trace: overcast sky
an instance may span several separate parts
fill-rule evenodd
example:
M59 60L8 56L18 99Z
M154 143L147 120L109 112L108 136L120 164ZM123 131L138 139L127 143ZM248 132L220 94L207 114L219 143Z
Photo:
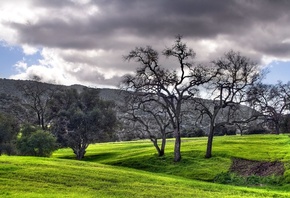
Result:
M151 0L0 0L0 78L28 79L35 75L40 76L44 81L62 84L82 84L97 87L116 86L124 74L134 71L137 65L125 62L122 57L137 46L145 46L150 45L157 50L161 50L173 44L174 37L179 34L184 36L184 40L197 54L197 61L210 61L215 59L231 49L235 50L268 68L270 72L265 82L274 83L280 80L287 82L290 78L290 1L285 0ZM171 63L163 62L164 66Z

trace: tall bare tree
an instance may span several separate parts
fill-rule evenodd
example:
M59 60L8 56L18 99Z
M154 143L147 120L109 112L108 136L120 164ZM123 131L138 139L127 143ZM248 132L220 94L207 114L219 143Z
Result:
M212 148L214 133L217 126L228 124L232 124L240 122L246 122L252 119L251 115L249 119L241 120L237 120L234 115L238 109L239 111L239 105L247 102L247 92L255 83L259 81L260 77L260 73L259 66L245 57L241 55L237 52L229 51L223 57L216 61L213 61L213 68L215 68L218 73L206 86L206 91L211 94L209 96L213 101L203 100L196 100L197 104L198 104L196 108L201 114L201 117L208 116L210 125L209 129L207 146L205 158L210 158L212 155ZM221 121L217 117L222 114L227 118Z
M182 106L184 102L195 95L198 91L197 86L209 81L208 74L208 70L202 67L198 67L194 66L193 61L195 57L195 53L192 49L188 48L186 44L182 42L181 36L177 36L176 40L173 46L164 50L161 54L168 58L175 58L177 61L177 65L174 69L162 67L159 63L159 53L150 46L144 47L139 47L129 53L125 58L127 60L134 60L142 66L137 69L135 75L129 75L125 77L122 83L124 87L128 90L134 91L136 93L143 93L144 100L142 100L142 103L150 103L155 102L163 109L165 109L170 121L171 126L174 132L175 141L174 152L174 161L179 162L181 159L181 154L180 150L181 146L181 133L180 133L182 118Z

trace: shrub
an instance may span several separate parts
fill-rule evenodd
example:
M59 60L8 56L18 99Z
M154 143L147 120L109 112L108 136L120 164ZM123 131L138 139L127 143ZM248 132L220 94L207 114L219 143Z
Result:
M184 137L201 137L205 136L205 132L203 130L199 128L194 128L190 129L185 129L181 131L181 136Z
M28 136L37 131L37 127L34 126L27 123L23 125L21 131L22 136Z
M56 138L51 134L47 132L40 130L37 131L32 133L26 136L24 135L18 140L17 145L18 150L20 153L20 155L25 155L36 156L47 157L51 156L52 152L56 150L57 148Z
M236 135L237 133L237 129L234 127L227 127L226 130L226 135Z
M16 119L9 115L0 113L0 155L3 153L10 155L15 153L15 145L14 145L16 141L18 132L19 132L19 125Z
M246 133L244 134L265 134L269 133L269 131L261 127L250 127Z

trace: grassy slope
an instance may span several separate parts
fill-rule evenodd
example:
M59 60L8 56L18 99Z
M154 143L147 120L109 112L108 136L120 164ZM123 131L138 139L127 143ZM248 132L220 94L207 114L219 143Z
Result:
M276 188L263 187L251 188L222 185L199 181L192 179L207 180L211 181L216 174L227 171L230 165L230 157L239 157L260 160L282 160L286 165L286 183L290 183L290 137L283 135L278 136L272 135L264 136L222 137L215 138L214 147L214 157L210 159L203 159L206 138L184 139L182 147L183 160L179 163L172 162L173 140L169 141L165 157L159 159L155 155L155 151L150 142L146 141L128 142L97 144L89 147L85 161L78 161L67 159L73 157L71 149L63 149L56 152L52 158L14 157L0 156L0 197L275 197L289 197L290 186L286 185ZM119 165L118 167L110 165Z
M231 164L231 158L236 157L255 160L273 161L278 160L284 162L287 170L285 176L289 179L290 184L290 138L286 135L253 135L249 136L233 136L215 137L213 148L213 157L210 159L204 159L207 138L183 138L182 143L182 154L183 160L179 163L172 162L173 156L173 140L167 141L166 156L161 158L156 157L156 152L150 141L140 141L130 142L110 143L98 144L90 146L86 155L85 161L97 162L105 164L122 166L154 172L163 173L180 176L191 179L195 179L207 181L212 181L217 174L227 171ZM75 158L70 149L64 149L54 153L54 157L65 158Z
M271 197L275 196L286 197L287 193L277 192L270 192L260 189L251 189L214 184L175 177L170 177L159 174L152 174L142 171L113 167L96 163L80 162L69 160L50 159L26 157L11 157L1 156L0 161L1 166L0 173L1 177L0 182L0 196L3 197Z

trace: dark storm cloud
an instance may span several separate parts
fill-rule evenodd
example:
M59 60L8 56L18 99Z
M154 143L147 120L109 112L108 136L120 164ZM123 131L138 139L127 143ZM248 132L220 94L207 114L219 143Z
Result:
M245 0L221 0L217 1L207 0L186 0L176 1L160 0L156 1L144 0L97 0L90 3L86 6L95 4L100 8L100 13L85 19L77 19L70 16L63 16L59 10L59 16L48 16L45 18L40 18L38 22L34 24L11 24L19 33L21 42L30 44L61 48L87 49L100 48L113 48L122 46L127 44L120 40L116 41L115 37L120 37L128 35L135 35L139 37L149 37L157 39L162 38L171 38L175 35L180 34L192 38L209 38L213 39L219 35L229 35L234 37L247 37L247 33L261 25L271 23L282 23L289 20L290 1L285 1L281 0L275 1L255 0L257 1ZM70 7L78 10L80 6L70 1L59 1L55 0L51 1L42 0L40 1L35 1L35 5L40 7L58 9L65 7Z
M290 1L285 0L178 0L93 0L85 2L66 0L33 0L35 9L41 8L47 10L48 16L41 16L35 22L19 23L11 23L7 24L17 32L19 43L35 46L59 49L72 49L76 51L95 50L101 49L106 52L100 57L89 57L85 54L64 54L61 58L70 63L87 65L77 74L71 73L77 75L79 80L94 81L98 75L98 82L115 83L104 77L103 73L94 68L131 71L130 66L122 61L122 56L136 46L151 45L155 48L162 49L166 46L170 46L172 42L168 43L168 40L172 41L175 35L181 34L192 44L197 46L190 46L199 53L205 53L210 59L218 57L229 49L237 50L258 62L262 60L263 55L284 58L290 58L290 33L289 29L290 13ZM216 48L212 51L203 48L198 42L202 40L215 42ZM97 12L89 14L94 5L98 8Z
M276 43L272 44L267 44L260 46L259 46L258 50L263 51L265 54L270 55L277 57L284 57L290 54L290 43Z
M54 8L59 8L57 9L65 7L73 6L75 3L71 2L73 1L67 0L33 0L33 4L37 7Z

